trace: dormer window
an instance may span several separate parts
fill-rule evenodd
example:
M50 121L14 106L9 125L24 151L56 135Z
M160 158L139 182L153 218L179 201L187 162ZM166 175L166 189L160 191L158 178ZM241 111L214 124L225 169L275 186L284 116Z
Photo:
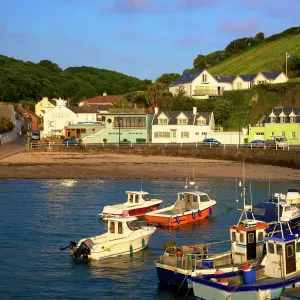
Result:
M207 74L202 74L202 83L207 83Z
M158 121L159 126L160 125L164 125L168 124L168 119L166 118L159 118Z
M290 123L295 123L296 119L295 121L295 116L291 116L290 119Z
M285 116L281 116L280 119L280 123L285 123L286 119L286 117Z
M206 119L202 117L201 117L197 119L197 125L206 125Z
M186 119L188 118L179 118L178 121L178 125L186 125L188 120Z
M271 123L276 123L276 117L271 117Z

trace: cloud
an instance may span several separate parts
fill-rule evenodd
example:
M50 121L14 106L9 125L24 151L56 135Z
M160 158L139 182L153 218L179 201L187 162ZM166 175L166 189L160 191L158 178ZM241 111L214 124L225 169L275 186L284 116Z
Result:
M260 31L259 26L260 25L257 19L256 18L252 18L247 20L241 21L224 21L220 24L219 29L222 32L228 34L235 35L249 35L251 36L255 34Z

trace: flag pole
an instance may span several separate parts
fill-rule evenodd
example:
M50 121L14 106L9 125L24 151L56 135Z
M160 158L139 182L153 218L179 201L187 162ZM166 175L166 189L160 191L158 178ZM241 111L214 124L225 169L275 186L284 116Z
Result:
M288 77L287 72L287 51L286 54L286 77Z

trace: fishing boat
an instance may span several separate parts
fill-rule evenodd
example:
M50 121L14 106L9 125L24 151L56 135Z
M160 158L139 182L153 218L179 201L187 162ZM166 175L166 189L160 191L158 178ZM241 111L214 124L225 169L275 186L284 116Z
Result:
M259 272L249 266L248 268L243 270L242 274L240 273L235 274L231 273L216 274L200 278L194 271L191 277L193 285L193 289L196 299L230 299L235 300L244 299L278 299L281 293L286 289L292 288L300 286L300 241L298 233L293 233L288 225L288 230L283 231L282 218L276 225L270 235L265 237L266 249L266 254L261 264ZM224 285L224 279L226 279L226 283Z
M194 191L185 191L177 193L177 200L173 205L160 209L145 214L145 220L152 224L157 224L162 226L171 227L176 227L203 219L212 214L214 208L217 202L213 200L205 193L201 191L196 190Z
M144 249L148 244L150 237L156 230L155 226L144 225L140 222L138 222L136 217L130 216L120 216L118 217L108 217L107 220L107 232L103 234L81 239L78 242L72 241L70 245L70 255L75 258L86 260L98 260L121 255L130 254ZM68 247L60 249L63 250Z
M142 191L126 191L125 193L127 196L127 202L121 204L109 205L105 206L102 211L99 215L104 218L111 216L135 216L139 217L143 216L148 212L157 210L158 206L163 202L159 199L151 199L149 193L141 190Z

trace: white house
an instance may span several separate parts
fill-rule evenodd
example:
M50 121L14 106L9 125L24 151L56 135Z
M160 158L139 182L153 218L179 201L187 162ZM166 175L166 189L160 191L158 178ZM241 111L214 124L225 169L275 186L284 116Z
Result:
M172 83L169 87L169 91L174 95L178 92L179 87L184 88L187 95L196 98L205 98L223 95L223 91L232 90L251 89L253 85L267 83L269 84L282 83L286 82L288 79L283 72L262 72L257 74L247 75L227 76L211 75L206 69L189 72L186 72L178 79Z
M159 112L156 106L152 122L152 143L189 143L202 142L205 137L209 136L213 133L215 128L215 124L213 112L197 112L197 107L193 107L193 111L186 111L182 112L176 111L165 111Z
M42 133L42 137L48 136L52 136L54 135L59 136L64 135L64 128L69 125L73 124L77 124L81 122L95 122L97 119L97 110L88 106L83 106L79 107L73 106L67 108L65 100L57 100L55 107L46 111L44 115L44 129Z

